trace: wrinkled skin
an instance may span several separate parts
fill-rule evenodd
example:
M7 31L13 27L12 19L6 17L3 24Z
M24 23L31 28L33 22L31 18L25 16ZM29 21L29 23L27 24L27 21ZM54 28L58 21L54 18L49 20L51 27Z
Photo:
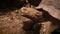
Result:
M38 19L37 23L40 20L40 22L38 23L39 25L41 25L42 24L43 26L41 27L41 29L40 29L40 34L51 34L55 29L59 28L60 25L59 24L60 24L60 20L55 19L54 17L52 17L51 15L50 16L49 13L43 10L39 10L43 12L41 13L39 11L36 11L36 9L33 9L33 8L26 8L26 7L24 7L22 8L23 11L22 12L26 14L23 14L22 16L30 18L30 19L33 18L32 21L33 19ZM42 18L39 18L38 17L36 18L35 15L38 15L39 17L42 17ZM38 14L35 14L39 12L39 15ZM31 13L31 10L32 10L32 13ZM26 10L26 12L24 12ZM41 23L41 24L39 24L39 23ZM30 16L30 17L27 17ZM40 19L43 19L43 20ZM26 9L24 10L24 9ZM48 16L46 17L46 16ZM46 19L48 19L46 20ZM43 21L41 22L41 21ZM35 12L36 12L36 13ZM41 15L40 15L41 14ZM27 16L26 15L27 15ZM34 17L34 18L33 18ZM27 22L26 22L27 23ZM45 26L45 27L44 27Z

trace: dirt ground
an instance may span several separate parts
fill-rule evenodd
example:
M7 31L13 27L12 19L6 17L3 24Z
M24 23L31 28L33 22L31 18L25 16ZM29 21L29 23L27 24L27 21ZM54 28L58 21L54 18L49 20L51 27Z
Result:
M38 34L34 31L32 31L25 33L27 32L23 30L23 22L26 21L30 21L32 20L26 17L20 16L22 15L22 11L21 13L20 8L17 12L17 10L14 10L10 12L3 14L2 12L0 15L0 34Z

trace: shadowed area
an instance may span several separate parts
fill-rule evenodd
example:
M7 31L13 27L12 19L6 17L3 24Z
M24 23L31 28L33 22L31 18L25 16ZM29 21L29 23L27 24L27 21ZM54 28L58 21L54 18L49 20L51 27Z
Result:
M12 11L17 10L24 6L24 3L26 6L26 1L18 0L0 0L0 15L3 15Z
M36 7L39 5L42 0L28 0L28 2L32 5Z
M14 7L17 8L21 8L23 5L23 1L21 0L0 0L0 9L12 8Z

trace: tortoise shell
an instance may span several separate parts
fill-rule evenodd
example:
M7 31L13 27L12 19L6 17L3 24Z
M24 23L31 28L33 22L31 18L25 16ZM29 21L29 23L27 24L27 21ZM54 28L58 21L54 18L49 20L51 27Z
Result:
M60 0L42 0L40 4L39 3L38 7L35 8L42 8L48 12L49 14L55 18L60 20Z

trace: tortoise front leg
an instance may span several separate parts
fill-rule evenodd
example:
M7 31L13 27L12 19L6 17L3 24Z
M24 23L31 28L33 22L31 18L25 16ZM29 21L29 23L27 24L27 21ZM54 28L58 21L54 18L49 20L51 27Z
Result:
M54 25L53 25L51 21L47 21L47 22L40 23L42 24L41 27L42 25L40 32L40 34L50 34L58 27Z

